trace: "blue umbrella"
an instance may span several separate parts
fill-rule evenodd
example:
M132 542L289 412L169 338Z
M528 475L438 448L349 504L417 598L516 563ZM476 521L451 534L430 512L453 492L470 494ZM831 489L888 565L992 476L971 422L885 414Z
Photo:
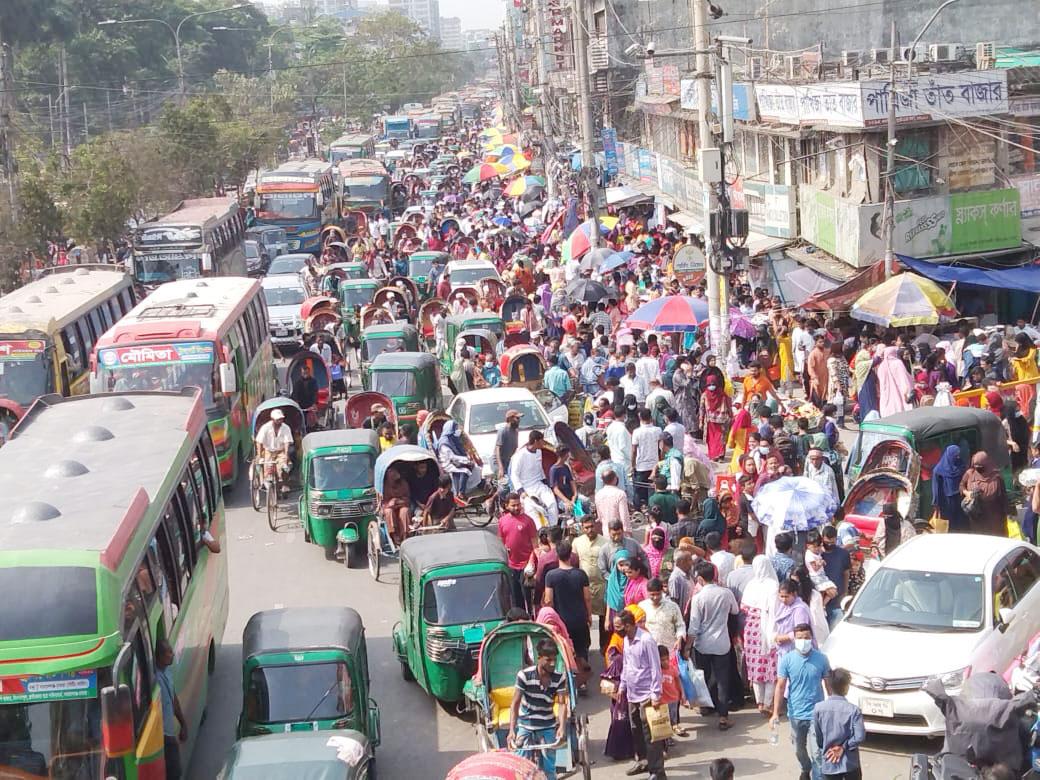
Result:
M837 502L831 493L816 482L805 477L782 477L774 481L767 483L757 490L752 503L752 508L760 522L779 531L804 531L825 525L837 510Z
M492 222L497 225L505 227L508 227L512 225L512 221L509 217L505 216L498 216L493 219Z
M611 255L600 265L599 270L602 274L629 264L630 260L635 256L635 253L627 250L616 252Z

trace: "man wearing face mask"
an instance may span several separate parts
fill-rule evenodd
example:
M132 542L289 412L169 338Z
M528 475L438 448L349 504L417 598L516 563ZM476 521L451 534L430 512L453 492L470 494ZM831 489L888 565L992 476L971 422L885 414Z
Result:
M819 775L819 751L810 738L814 706L825 699L824 690L830 695L830 666L825 654L813 648L811 625L799 624L793 630L795 651L787 653L781 658L778 669L778 679L774 694L773 710L770 724L773 729L778 727L780 709L786 697L787 711L795 753L801 769L800 780L808 780L815 775Z

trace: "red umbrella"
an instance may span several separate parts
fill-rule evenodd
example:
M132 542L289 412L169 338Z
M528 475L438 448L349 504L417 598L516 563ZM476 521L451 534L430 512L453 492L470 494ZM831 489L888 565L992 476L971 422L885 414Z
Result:
M694 330L708 318L708 307L706 301L691 296L671 295L650 301L637 309L624 321L628 327L639 330L653 330L657 332L684 332Z

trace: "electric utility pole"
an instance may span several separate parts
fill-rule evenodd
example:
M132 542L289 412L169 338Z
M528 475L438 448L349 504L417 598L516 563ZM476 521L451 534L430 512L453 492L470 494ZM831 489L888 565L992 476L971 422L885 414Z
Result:
M592 182L591 171L594 167L593 142L593 123L591 101L590 77L588 65L588 49L589 43L585 10L585 0L573 0L573 34L575 54L575 72L579 102L582 169L582 180L593 222L590 232L590 245L593 250L599 245L599 224L596 206L596 196Z
M14 151L13 128L12 117L14 110L15 95L13 77L13 57L10 45L0 39L0 159L7 184L9 198L10 214L13 221L18 219L19 206L18 197L17 168Z
M890 71L888 104L885 187L885 198L883 228L885 244L884 263L884 277L890 278L894 264L894 190L893 181L895 161L896 131L896 72L895 61L898 53L896 24L894 20L891 24L890 51Z

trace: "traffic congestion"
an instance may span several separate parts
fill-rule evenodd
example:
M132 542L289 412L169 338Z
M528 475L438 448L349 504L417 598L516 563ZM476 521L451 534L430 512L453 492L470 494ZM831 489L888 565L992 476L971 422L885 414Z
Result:
M1040 670L1039 448L1036 433L1039 331L960 315L948 290L908 271L860 293L843 309L784 306L741 269L728 272L730 342L712 345L706 276L677 262L698 238L656 218L654 203L597 205L567 154L547 158L525 129L507 125L497 90L481 83L355 127L328 144L257 172L236 196L200 197L136 228L126 265L58 264L0 298L0 593L0 776L15 778L343 778L552 779L558 777L1023 777L1040 759L1034 690Z

